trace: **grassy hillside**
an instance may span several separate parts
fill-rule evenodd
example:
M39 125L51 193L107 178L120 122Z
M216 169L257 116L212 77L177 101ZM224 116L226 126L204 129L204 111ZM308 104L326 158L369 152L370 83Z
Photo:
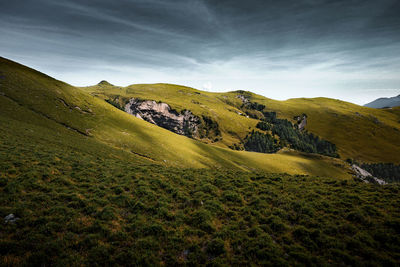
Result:
M349 158L367 162L400 162L400 124L398 116L391 110L380 110L363 107L343 101L325 98L317 98L309 99L303 98L284 101L278 101L266 98L262 96L246 92L250 97L251 101L265 105L267 110L277 112L278 116L293 121L293 117L305 113L308 117L307 130L337 145L339 153L343 159ZM113 86L109 84L100 84L95 86L82 88L90 93L103 99L117 99L122 107L130 97L166 102L175 110L190 109L194 114L209 116L219 124L222 135L222 140L214 144L221 147L227 147L240 142L248 132L255 128L257 120L240 115L242 102L237 96L240 92L220 93L213 93L201 91L187 87L168 84L139 84L126 87Z
M290 99L286 101L277 101L266 99L260 96L254 96L255 101L265 104L267 108L276 111L283 117L290 118L298 114L303 112L308 115L308 122L307 129L328 140L336 144L342 158L352 158L360 161L375 162L400 162L400 128L399 117L387 110L379 110L360 106L343 101L325 98L302 99Z
M388 112L396 115L397 117L398 122L400 123L400 107L395 107L393 108L383 109Z
M239 138L243 138L251 128L254 128L258 121L254 119L247 118L238 114L243 112L236 107L227 105L219 99L220 94L201 91L189 87L167 84L138 84L125 87L114 86L107 84L100 84L96 86L81 88L103 99L120 97L117 99L123 106L129 98L134 97L142 99L160 101L168 103L171 107L179 112L184 109L188 109L197 115L205 115L213 118L219 124L222 135L222 140L216 145L227 147L239 141ZM238 103L241 101L234 101Z
M351 179L341 160L315 155L309 155L286 150L276 154L266 154L231 150L204 143L178 135L136 118L81 90L16 63L0 58L0 219L0 266L166 266L199 265L220 266L279 265L283 266L366 265L397 266L400 261L400 219L399 184L379 186ZM10 213L19 218L13 223L4 221ZM390 116L398 116L394 110ZM232 101L239 100L232 95Z
M48 136L60 142L68 140L72 134L81 141L76 143L76 147L80 148L80 142L90 142L101 147L107 146L107 149L123 150L132 156L154 163L162 164L168 166L191 167L235 168L245 170L263 169L272 172L285 172L295 174L310 174L322 176L349 177L348 171L344 168L339 161L328 158L292 152L284 152L274 155L245 152L239 152L208 145L173 133L134 117L115 108L101 99L94 97L80 89L61 82L28 68L5 59L0 59L2 77L0 84L0 98L3 103L0 107L1 115L5 120L14 119L9 122L17 125L22 122L41 127L58 134ZM43 138L39 134L36 138ZM63 135L67 131L69 135Z
M0 145L0 218L13 214L20 219L13 224L1 222L0 241L0 266L90 266L97 265L128 266L233 265L237 266L264 265L299 266L348 265L354 266L373 265L396 266L400 261L400 218L399 186L395 184L382 187L350 180L257 172L226 170L174 168L140 161L123 151L100 146L89 139L79 143L79 136L55 125L55 130L61 134L68 136L69 141L52 140L51 135L56 134L29 123L17 123L8 119L1 119Z

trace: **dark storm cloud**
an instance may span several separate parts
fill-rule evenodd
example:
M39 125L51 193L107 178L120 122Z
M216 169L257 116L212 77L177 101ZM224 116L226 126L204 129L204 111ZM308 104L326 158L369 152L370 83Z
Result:
M1 2L1 23L16 33L22 33L42 38L43 43L47 40L52 47L52 41L69 39L80 47L90 46L91 54L101 54L117 47L125 49L145 51L142 59L145 63L152 52L183 56L199 61L225 60L237 55L263 51L271 55L270 50L304 49L315 48L319 51L328 51L349 50L398 42L400 37L399 27L400 23L399 15L400 10L398 1L229 1L159 1L155 0L85 1L60 0L18 1ZM76 54L76 50L66 47L67 51Z
M102 0L20 0L8 1L0 0L0 54L28 63L35 62L38 67L48 65L61 69L72 70L78 68L100 68L100 65L140 67L162 70L162 69L204 71L208 65L232 63L231 69L240 65L250 71L269 71L294 70L308 66L322 70L352 72L379 70L398 74L400 65L400 1L396 0L349 0L341 1L325 0L281 1L255 0L243 1L221 0L123 0L116 1Z
M115 49L131 50L132 54L143 53L142 62L152 61L150 57L156 57L160 54L168 54L201 59L199 48L215 45L220 37L217 24L205 5L199 1L183 1L177 2L151 1L105 1L45 1L26 1L22 4L18 2L1 6L1 15L2 24L6 24L14 33L22 33L36 37L41 36L44 42L49 41L51 46L51 42L60 39L64 42L68 39L84 49L88 45L92 54L107 57L108 52L113 56ZM161 60L160 64L167 64ZM76 50L70 53L75 54ZM70 48L66 48L68 52Z

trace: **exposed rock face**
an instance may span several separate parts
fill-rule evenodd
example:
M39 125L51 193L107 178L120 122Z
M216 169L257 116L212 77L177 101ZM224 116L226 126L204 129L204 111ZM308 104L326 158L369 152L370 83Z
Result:
M244 95L237 95L236 98L238 98L245 104L249 102L250 101L248 97Z
M384 185L388 183L383 180L372 176L372 174L358 166L354 164L353 163L352 168L356 175L356 177L367 183L373 183L381 185Z
M297 126L299 130L303 130L307 124L307 115L305 114L300 115L302 116L295 116L294 118L297 122Z
M307 117L304 113L301 119L300 117L300 121L298 125L299 130L303 130L304 128L307 124Z
M4 223L6 224L10 223L12 224L19 220L20 219L13 214L10 214L4 217Z
M125 110L126 112L146 121L152 123L181 135L185 135L190 137L197 136L199 126L201 122L199 118L187 110L182 111L181 114L172 109L168 104L164 103L158 103L152 100L141 100L133 98L125 105Z

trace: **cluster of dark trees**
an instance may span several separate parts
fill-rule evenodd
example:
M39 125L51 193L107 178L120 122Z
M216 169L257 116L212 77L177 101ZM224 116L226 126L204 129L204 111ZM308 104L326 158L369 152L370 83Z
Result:
M289 121L285 119L277 119L275 114L274 123L272 129L272 134L279 136L280 140L281 146L288 146L296 150L309 153L316 153L333 157L338 157L338 156L335 144L325 140L321 139L317 136L304 130L302 132Z
M362 168L369 172L374 176L383 179L387 182L389 183L396 182L400 182L400 165L396 165L393 163L377 163L373 164L362 164L361 167Z
M277 120L276 112L270 112L264 111L263 113L264 117L263 121L268 122L273 124L278 123L279 123L278 118Z
M257 131L252 130L249 135L247 135L245 139L244 146L245 150L266 153L273 153L277 152L280 148L277 141L272 135L268 133L264 133Z
M257 123L256 128L257 128L264 131L270 131L272 129L273 125L270 123L263 121L261 121Z
M250 101L243 103L240 107L240 108L245 114L251 118L256 119L260 119L263 117L262 113L265 108L265 105L257 103L258 102L251 102Z
M257 103L258 102L248 102L245 104L243 104L243 106L249 109L261 111L264 110L265 106L265 105Z
M300 130L291 122L285 119L278 119L275 112L269 112L263 111L264 118L256 125L257 128L264 131L269 131L272 133L264 133L254 130L247 135L244 142L245 150L268 153L273 153L277 151L282 147L289 147L299 151L310 153L316 153L333 157L338 157L336 146L331 142L321 139L317 136L304 130ZM279 141L273 136L279 136ZM255 103L257 107L260 106L256 103Z

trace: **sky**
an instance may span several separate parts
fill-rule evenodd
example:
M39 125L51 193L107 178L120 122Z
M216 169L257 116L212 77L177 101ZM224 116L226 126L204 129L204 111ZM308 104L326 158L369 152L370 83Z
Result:
M58 79L77 86L93 85L104 79L115 85L125 86L137 83L156 83L161 82L185 85L203 90L219 92L238 90L248 90L275 99L282 100L297 97L329 97L364 104L379 97L400 95L400 0L282 0L278 1L262 0L42 0L0 0L0 55L38 70Z

